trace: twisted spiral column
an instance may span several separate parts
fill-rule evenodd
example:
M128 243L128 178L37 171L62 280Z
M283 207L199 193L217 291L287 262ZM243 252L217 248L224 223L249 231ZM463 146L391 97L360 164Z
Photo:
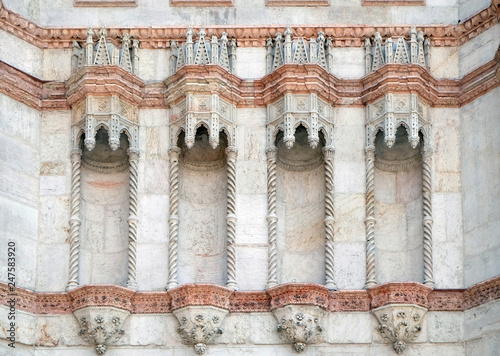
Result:
M79 256L80 244L79 240L81 223L80 218L80 213L81 191L80 187L81 181L81 157L82 153L80 149L73 149L71 153L71 216L69 221L70 225L70 260L69 281L67 286L67 290L71 290L77 288L79 285Z
M325 183L326 187L325 198L325 238L326 236L325 245L325 267L326 287L330 290L337 290L337 287L334 281L334 221L335 223L334 214L334 177L333 173L334 151L333 147L328 146L323 148L325 168Z
M227 163L227 180L228 184L227 197L227 272L227 281L226 286L234 290L237 290L236 273L236 253L235 249L236 229L236 207L235 203L236 193L236 166L237 150L233 147L229 147L226 149Z
M375 149L374 145L366 148L366 193L365 197L366 211L365 221L366 235L366 277L365 288L369 288L377 284L376 280L375 259L375 243L374 239L375 235L375 226L376 222L374 213L375 209L374 184L374 171Z
M422 152L423 170L423 248L424 270L424 284L425 284L431 287L435 287L435 283L433 279L433 267L432 244L432 227L433 223L432 212L432 202L431 198L432 188L432 149L429 147L425 147Z
M267 289L277 285L277 245L276 241L277 237L277 226L276 187L276 164L277 150L274 146L267 149L266 153L267 155L267 184L268 206L268 214L267 218L268 228L268 241L269 245L268 256L268 276Z
M170 192L169 207L170 211L169 222L169 255L168 280L167 289L170 289L178 285L177 277L178 271L177 261L178 257L178 247L179 219L178 215L179 205L178 197L179 189L179 156L180 150L177 146L170 150Z
M130 174L129 183L129 206L128 229L129 246L128 253L128 276L127 287L136 290L137 288L136 272L137 252L137 233L138 219L137 215L138 199L137 190L138 192L138 170L139 154L138 150L128 149L129 161L129 170Z

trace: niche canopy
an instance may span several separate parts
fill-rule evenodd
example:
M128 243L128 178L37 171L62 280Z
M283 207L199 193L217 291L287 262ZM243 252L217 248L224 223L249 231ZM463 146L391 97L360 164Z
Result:
M307 95L295 95L287 92L284 97L267 106L268 115L267 132L267 147L274 147L277 133L281 130L284 134L283 139L285 146L289 149L293 147L295 140L295 131L298 126L302 124L306 129L308 133L308 141L311 148L316 148L319 142L319 132L322 132L326 141L324 146L333 147L333 124L331 123L332 109L330 105L325 101L319 98L315 92Z
M408 140L412 148L416 148L420 141L419 132L423 133L426 147L430 145L431 129L431 125L427 118L429 117L429 106L418 98L418 94L393 94L389 93L384 97L367 106L366 147L374 147L376 135L379 130L383 131L385 145L390 148L394 145L396 138L396 134L397 128L401 125L405 127L408 134Z
M198 94L188 93L184 98L175 104L171 105L171 147L176 147L179 135L183 130L185 134L185 143L188 148L192 148L195 142L196 131L202 125L206 127L209 135L209 142L212 148L217 148L219 144L219 134L221 130L226 133L228 141L228 147L235 147L235 116L236 106L221 98L216 94Z
M131 151L138 152L138 135L139 131L138 122L138 110L136 106L132 105L121 99L116 95L100 97L89 95L80 103L72 108L73 113L74 147L78 148L81 134L85 132L85 137L84 144L87 150L92 151L96 144L96 133L102 127L107 129L109 137L109 145L112 150L117 150L120 146L120 136L123 131L127 135L129 142L129 148Z

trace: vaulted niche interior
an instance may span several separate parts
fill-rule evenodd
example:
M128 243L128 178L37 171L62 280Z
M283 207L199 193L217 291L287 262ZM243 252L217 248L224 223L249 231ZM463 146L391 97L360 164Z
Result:
M325 144L324 136L320 130L319 137L319 144L314 148L310 147L306 128L301 123L295 130L295 142L291 148L287 148L283 139L283 131L278 132L275 143L277 150L277 180L276 184L277 196L277 214L278 218L277 235L278 283L301 282L324 284L325 276L325 172L322 149Z
M423 259L422 196L422 170L421 147L424 141L421 132L419 144L412 148L408 139L407 127L400 125L396 131L394 145L390 148L386 145L382 131L378 131L375 140L375 172L374 176L375 210L375 218L377 222L375 230L375 243L377 250L377 274L379 284L391 281L412 281L423 282Z
M80 209L81 227L80 250L80 284L110 284L125 285L127 278L128 238L129 194L129 164L127 151L129 144L127 136L122 132L120 136L120 145L115 151L110 148L108 132L106 128L102 127L97 130L95 147L90 151L82 144L81 191L81 204Z
M220 285L224 285L226 281L226 252L227 178L227 167L225 150L228 146L228 140L226 135L222 130L219 134L219 145L213 149L209 141L209 134L207 129L203 124L197 128L194 145L190 148L186 147L184 131L179 134L177 145L180 149L179 166L179 205L178 280L179 284L192 283L212 283Z

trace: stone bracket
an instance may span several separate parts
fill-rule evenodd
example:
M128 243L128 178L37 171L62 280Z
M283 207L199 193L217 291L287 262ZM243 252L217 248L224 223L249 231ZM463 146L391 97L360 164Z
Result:
M274 315L278 321L277 331L288 343L292 343L293 349L297 352L302 352L306 349L307 345L317 343L322 340L323 323L323 319L326 313L324 310L314 305L288 305L283 307L273 310Z
M174 311L173 312L180 324L179 328L177 330L181 337L183 344L193 346L196 354L204 354L206 351L207 345L214 344L217 337L223 333L222 325L225 318L229 311L227 310L211 306L188 306Z
M407 344L413 342L420 333L422 329L421 324L424 317L428 309L415 305L391 304L374 309L372 312L377 319L380 325L376 329L381 335L386 340L393 343L393 347L397 354L402 353L407 349Z
M116 344L125 333L123 326L124 322L131 313L125 310L109 307L98 306L100 307L87 307L73 311L73 313L77 320L80 326L79 335L88 343L94 346L98 355L104 355L110 345Z

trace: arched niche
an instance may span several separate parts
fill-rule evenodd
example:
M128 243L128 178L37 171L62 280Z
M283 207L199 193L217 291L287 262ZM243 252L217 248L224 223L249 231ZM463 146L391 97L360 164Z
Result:
M275 141L275 146L277 150L276 159L276 190L277 212L277 258L278 266L277 275L278 283L299 282L324 284L325 278L325 172L322 149L325 145L324 135L319 132L319 142L315 145L311 145L307 129L303 123L297 123L295 126L293 147L287 146L282 129L278 131Z
M226 269L227 257L226 247L227 237L226 219L227 211L227 163L226 150L228 146L228 139L224 131L219 131L219 143L214 149L211 144L209 131L203 123L197 127L192 147L188 148L185 141L185 134L182 130L178 136L177 145L180 149L179 160L179 214L178 269L178 284L195 283L212 283L222 285L226 282L227 275Z
M122 131L119 136L119 146L114 151L110 146L108 130L107 126L101 125L96 130L94 147L85 146L82 141L81 148L82 156L81 163L80 244L80 284L110 284L125 285L127 281L128 250L129 244L128 231L130 175L128 154L129 142L126 134Z
M377 249L377 267L378 282L383 283L393 281L412 281L423 282L423 234L422 221L423 217L422 208L422 161L421 154L423 138L421 133L419 143L413 148L408 139L408 129L404 124L400 123L395 130L395 139L391 148L384 141L384 135L382 131L378 131L375 137L375 160L374 177L375 219L377 223L375 233L375 245Z
M394 94L389 93L366 107L366 216L365 220L366 234L366 280L365 287L369 288L381 282L396 281L417 281L433 287L432 225L432 196L433 188L432 159L433 155L432 140L432 127L429 119L429 105L420 99L417 94Z

